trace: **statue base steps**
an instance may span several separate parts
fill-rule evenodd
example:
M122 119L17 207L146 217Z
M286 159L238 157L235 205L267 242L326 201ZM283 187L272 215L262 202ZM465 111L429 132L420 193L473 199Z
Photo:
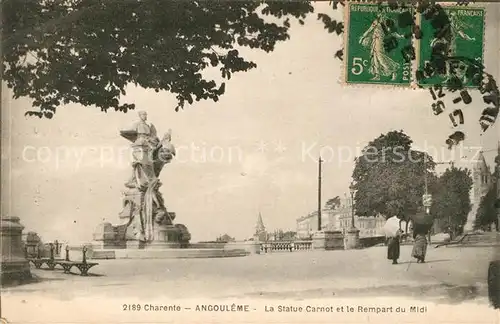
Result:
M155 248L133 249L102 249L104 250L94 249L92 255L92 259L171 259L194 258L211 258L234 257L242 257L250 254L247 250L243 249L208 248L169 248L153 247Z
M93 249L108 250L129 249L133 250L142 249L173 249L186 248L190 246L189 241L190 235L185 225L180 224L172 225L155 225L152 240L149 242L144 242L126 237L126 226L120 225L114 226L110 223L100 223L94 232L93 237Z

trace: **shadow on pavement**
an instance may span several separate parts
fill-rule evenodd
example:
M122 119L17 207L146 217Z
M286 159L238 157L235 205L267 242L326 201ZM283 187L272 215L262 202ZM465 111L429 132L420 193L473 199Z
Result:
M31 278L26 278L22 280L15 280L8 282L3 282L2 285L2 289L14 288L15 287L24 286L32 284L55 281L61 281L65 279L63 278L47 278L38 276L34 274L33 273ZM23 289L21 289L17 291L21 291Z
M89 274L85 276L81 276L80 273L74 272L68 272L70 273L66 273L63 275L70 276L69 278L75 278L71 276L75 276L80 277L82 278L89 277L103 277L107 276L103 274L87 273Z
M374 296L379 297L405 297L433 301L437 303L456 304L473 300L487 294L480 292L480 288L473 286L459 286L442 283L438 284L415 286L401 285L389 285L376 287L360 288L348 288L339 290L324 288L277 292L261 292L246 294L249 297L256 297L276 299L286 299L305 300L311 298L330 298L334 297L341 298L370 297Z
M423 265L433 263L441 262L445 262L454 261L450 259L444 259L442 260L435 260L425 261L423 264ZM417 264L416 260L415 261L411 261L399 262L397 263L401 265L404 264ZM418 264L419 267L422 264Z

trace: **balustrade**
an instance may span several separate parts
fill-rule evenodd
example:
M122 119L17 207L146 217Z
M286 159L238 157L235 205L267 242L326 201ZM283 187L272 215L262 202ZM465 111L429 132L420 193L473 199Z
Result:
M260 248L261 252L265 253L274 252L288 252L308 250L312 250L312 241L267 241L260 243Z
M305 251L312 250L312 241L308 240L299 240L295 241L270 241L260 242L260 249L261 253L282 252ZM366 237L362 237L359 239L360 247L365 248L377 245L385 242L385 236L370 236Z

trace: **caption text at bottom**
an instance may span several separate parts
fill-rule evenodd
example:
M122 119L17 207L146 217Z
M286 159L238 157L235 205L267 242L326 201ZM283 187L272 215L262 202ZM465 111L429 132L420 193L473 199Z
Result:
M427 306L411 306L407 307L399 306L372 306L358 305L354 306L350 305L336 305L318 306L308 305L304 306L288 305L265 305L261 311L267 312L290 313L361 313L378 314L401 313L427 313ZM258 311L259 309L248 306L250 305L232 304L202 304L191 307L183 307L179 305L167 305L149 304L123 304L122 309L124 311L141 312L139 311L152 312L175 312L186 311L209 312L245 312Z

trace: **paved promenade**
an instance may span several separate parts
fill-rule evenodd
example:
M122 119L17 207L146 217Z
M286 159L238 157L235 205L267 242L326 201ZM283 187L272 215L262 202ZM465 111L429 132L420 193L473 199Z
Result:
M202 298L217 300L227 299L234 300L243 299L285 301L305 301L315 299L389 298L410 299L441 304L472 303L487 306L486 278L488 265L494 254L494 248L429 248L426 264L417 264L410 261L411 246L402 246L400 265L393 265L386 258L386 248L378 247L355 251L325 251L283 252L245 257L218 259L122 260L99 260L100 264L92 269L93 276L64 275L61 271L33 270L34 274L41 280L37 283L3 289L4 307L34 298L43 300L68 301L80 298L104 301L119 298L181 300Z

